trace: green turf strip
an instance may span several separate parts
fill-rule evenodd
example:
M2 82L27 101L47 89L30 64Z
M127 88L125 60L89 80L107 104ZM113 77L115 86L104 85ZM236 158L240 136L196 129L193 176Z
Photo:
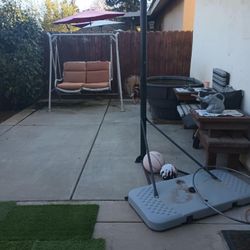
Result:
M17 240L15 241L44 240L48 241L65 240L73 240L71 239L80 240L91 239L98 211L98 205L43 205L41 206L16 206L10 210L3 220L0 223L0 241L10 241Z
M36 242L28 241L10 241L8 242L4 241L0 241L0 249L3 250L56 250L104 250L105 248L105 241L101 239L91 239L93 240L79 241L72 240L62 241L34 241Z
M0 249L3 250L31 250L34 243L33 241L0 241Z
M91 239L93 240L79 241L44 241L35 242L34 246L33 246L32 250L104 250L105 248L105 241L101 239Z
M9 212L16 206L16 203L14 202L0 202L0 221L3 221L6 217Z

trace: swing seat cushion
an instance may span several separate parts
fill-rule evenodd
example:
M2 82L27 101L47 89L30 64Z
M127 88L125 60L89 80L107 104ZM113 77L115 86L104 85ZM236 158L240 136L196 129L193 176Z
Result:
M109 87L110 83L110 62L106 61L90 61L92 62L87 62L86 65L87 70L86 73L86 82L83 86L84 88L95 89L101 88L105 88Z
M84 88L93 89L97 89L108 88L109 86L109 82L99 82L97 83L83 83L82 87Z
M62 82L64 83L57 84L57 87L61 89L70 90L78 90L82 88L84 84L85 83L73 82Z
M64 71L64 82L78 83L82 83L86 82L86 72L82 71L84 72L72 71Z
M105 82L109 82L109 72L108 70L104 71L105 70L101 70L99 71L87 71L87 79L86 83L96 83Z
M65 62L64 65L63 83L57 84L57 87L64 90L80 90L81 88L92 89L105 89L110 87L110 61L90 61L86 62L80 61L72 61L70 62Z

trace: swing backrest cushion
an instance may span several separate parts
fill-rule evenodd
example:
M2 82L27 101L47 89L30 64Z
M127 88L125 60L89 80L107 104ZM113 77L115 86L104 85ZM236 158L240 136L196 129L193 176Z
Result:
M93 88L97 88L108 87L110 83L110 62L108 61L90 61L86 62L86 71L87 69L86 82L85 87Z
M71 62L65 62L64 65L64 82L73 83L85 83L86 81L86 62L82 61L73 61Z

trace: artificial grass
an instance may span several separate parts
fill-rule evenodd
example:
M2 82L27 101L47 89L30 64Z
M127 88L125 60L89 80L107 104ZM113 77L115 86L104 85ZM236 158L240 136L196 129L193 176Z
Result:
M91 239L98 211L98 205L48 205L34 206L13 206L2 221L0 221L0 241L11 240L46 240L48 241L53 240L82 239L80 240Z
M9 250L62 250L104 250L105 248L105 241L101 239L91 239L93 240L77 241L73 240L61 241L0 241L0 249Z
M0 249L3 250L31 250L33 245L33 241L0 241Z
M32 249L37 250L80 250L101 250L105 249L105 241L102 239L91 239L93 240L79 241L72 241L74 240L68 241L43 241L35 242L35 243Z
M0 202L0 221L3 221L11 209L12 210L16 205L16 203L14 202Z
M105 250L105 241L101 239L91 239L93 232L99 207L96 205L46 205L36 206L32 205L28 206L18 206L13 202L2 202L0 205L0 250L4 249L5 250Z

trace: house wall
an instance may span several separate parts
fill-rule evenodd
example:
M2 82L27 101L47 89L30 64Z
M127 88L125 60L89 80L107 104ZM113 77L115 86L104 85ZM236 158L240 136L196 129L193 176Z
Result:
M161 14L162 18L161 19L161 30L164 31L172 31L179 30L179 31L183 30L183 19L184 5L184 1L182 0L176 0L178 1L173 1L165 8Z
M193 45L191 67L190 75L196 77L202 80L207 80L211 81L212 73L212 68L217 67L226 70L231 74L230 84L236 89L244 89L244 97L242 109L246 112L250 114L250 79L249 75L250 57L250 5L250 0L203 0L201 1L196 1L196 11L193 38ZM246 157L245 162L250 169L250 154Z
M185 0L184 3L183 26L183 31L193 31L194 21L195 12L195 8L196 0Z
M158 0L158 5L154 5L155 9L153 12L153 16L155 17L156 27L157 30L168 31L193 31L194 19L195 8L196 0L161 0L163 1Z

